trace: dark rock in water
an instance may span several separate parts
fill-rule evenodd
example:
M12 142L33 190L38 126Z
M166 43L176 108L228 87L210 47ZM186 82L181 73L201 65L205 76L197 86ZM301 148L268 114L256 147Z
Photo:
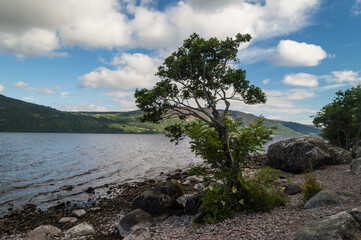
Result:
M286 172L297 173L308 172L306 171L314 170L324 165L341 164L351 161L349 152L338 148L330 148L321 138L315 137L298 137L275 143L268 147L266 165Z
M95 188L92 187L88 187L86 191L85 192L89 194L91 194L95 192Z
M31 212L35 212L37 208L38 207L34 204L28 203L29 204L25 204L23 208L24 211L29 213Z
M73 190L74 186L72 185L66 185L62 187L61 186L61 190L64 190L69 191Z
M348 151L342 148L336 147L330 147L329 149L329 153L331 157L330 161L326 164L329 165L337 165L351 163L352 161L352 157L351 152Z
M155 221L151 215L144 211L140 209L136 209L123 217L116 226L120 235L124 237L132 233L135 229L140 228L147 228L151 226L155 223Z
M361 175L361 157L359 158L358 158L352 161L352 163L350 165L350 169L353 174L357 175Z
M190 215L196 215L199 211L199 207L200 207L202 203L201 199L202 195L200 194L195 194L195 195L188 197L186 201L185 208L185 214Z
M154 217L164 218L174 214L182 214L184 211L184 207L174 199L167 195L163 194L156 194L150 191L145 191L133 201L131 209L133 210L137 209L141 209L149 214Z
M309 209L323 206L328 205L339 205L340 203L340 199L336 192L335 192L328 190L325 190L321 191L308 200L304 207L304 209Z
M176 180L172 179L172 180L167 181L155 187L154 186L153 192L156 194L165 194L169 196L174 199L175 199L183 195L184 193L183 188L180 182Z
M288 195L294 195L302 192L302 190L303 190L301 185L293 183L289 183L283 186L285 187L284 193L286 193Z
M361 239L361 206L348 212L342 212L324 219L313 222L306 225L302 227L293 234L292 240L354 240Z

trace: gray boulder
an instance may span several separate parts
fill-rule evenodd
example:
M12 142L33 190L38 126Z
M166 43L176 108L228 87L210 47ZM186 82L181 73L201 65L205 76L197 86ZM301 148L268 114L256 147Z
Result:
M361 173L361 157L359 158L358 158L352 161L351 166L350 164L350 169L352 173L356 175L360 175Z
M267 153L266 165L283 171L295 173L301 173L305 171L310 170L310 168L315 169L323 165L325 161L329 161L330 157L327 144L320 138L314 137L298 137L275 143L269 146Z
M184 193L182 185L179 181L173 179L168 181L167 181L155 187L154 186L153 192L156 194L165 194L169 196L174 199L175 199L183 195Z
M347 164L352 162L352 157L351 152L348 151L342 148L336 147L329 147L329 151L330 157L331 155L330 161L325 163L327 165L336 165Z
M308 209L315 208L327 205L339 205L340 203L340 199L336 192L328 190L324 190L322 191L321 191L308 200L304 207L304 209Z
M361 146L358 146L356 149L356 158L361 158Z
M293 234L292 240L354 240L361 239L361 206L348 212L342 212L337 214L318 221L313 222L302 227Z
M45 240L60 234L61 232L62 231L58 228L54 226L50 225L42 225L29 232L27 235L26 239L31 240Z
M144 211L140 209L136 209L123 217L116 226L120 235L123 237L125 237L131 234L133 235L133 237L140 235L143 235L144 231L139 231L135 233L132 233L137 229L146 229L153 225L155 221L151 215Z
M149 214L153 217L161 218L165 218L171 215L176 214L182 214L184 211L184 207L174 199L168 195L162 194L156 194L150 191L145 191L133 201L131 209L133 210L137 209L141 209Z
M136 229L124 238L122 239L125 240L146 240L151 239L151 236L149 228L138 228Z
M73 237L83 236L90 235L95 233L95 231L92 225L89 224L85 222L80 224L79 224L71 228L64 233L67 235L69 235Z
M202 195L200 194L196 194L187 198L185 205L185 214L190 215L196 215L199 211L199 207L200 207L202 203L201 199Z
M284 186L285 190L283 191L288 195L294 195L302 192L302 190L303 190L301 185L299 184L293 183L289 183L285 185Z

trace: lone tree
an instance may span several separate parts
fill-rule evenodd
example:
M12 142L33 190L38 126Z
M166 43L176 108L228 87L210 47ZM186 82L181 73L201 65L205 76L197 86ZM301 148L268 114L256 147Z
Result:
M183 122L174 124L166 128L169 137L174 141L179 141L186 135L191 137L192 150L206 159L211 165L237 174L240 169L240 160L234 158L241 154L235 150L242 140L236 139L239 132L240 123L234 123L229 118L228 113L232 101L241 101L247 104L266 103L266 97L260 88L250 84L246 77L246 71L242 69L235 69L232 64L238 62L237 55L239 46L243 43L249 42L252 37L248 34L238 34L234 38L227 38L221 41L214 37L207 40L194 33L184 41L183 46L171 54L158 69L156 75L160 77L161 81L157 82L152 90L143 89L135 91L136 105L145 112L141 120L156 123L169 116L178 116ZM254 128L253 137L252 147L252 151L264 144L271 132L261 127L263 119L260 119L257 123L253 123ZM186 120L190 117L194 117L201 122L190 122ZM205 138L212 139L212 141L205 141Z
M331 144L344 148L348 150L353 147L357 148L360 144L361 136L361 85L359 85L343 91L336 92L336 96L332 103L325 105L314 117L313 123L318 127L322 127L321 136L329 140Z

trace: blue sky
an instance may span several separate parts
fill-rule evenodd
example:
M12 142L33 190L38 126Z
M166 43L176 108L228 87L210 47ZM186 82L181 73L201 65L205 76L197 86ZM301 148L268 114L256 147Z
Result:
M334 93L361 83L361 0L222 0L193 0L173 1L129 0L124 1L110 0L62 0L0 0L0 94L66 111L126 111L136 109L133 96L135 88L151 88L158 79L154 75L157 68L170 53L178 48L191 33L196 32L204 38L217 37L221 39L233 36L237 33L250 33L253 38L250 44L244 45L239 49L239 67L247 70L247 79L264 90L268 98L267 104L263 105L248 106L237 102L232 102L232 109L262 115L268 118L308 123L312 122L311 116L334 98Z

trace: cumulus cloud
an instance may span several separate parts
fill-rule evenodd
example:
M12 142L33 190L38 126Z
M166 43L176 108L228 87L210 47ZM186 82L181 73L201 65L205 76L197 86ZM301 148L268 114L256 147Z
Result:
M318 78L317 76L305 73L299 73L295 74L287 74L284 76L283 83L289 85L295 86L310 87L314 87L318 86Z
M3 93L4 89L4 86L0 84L0 94Z
M100 112L106 112L114 110L103 106L102 106L91 104L78 104L74 105L68 104L63 104L65 105L61 105L60 108L63 111L67 111L76 112L83 111Z
M331 75L327 76L326 75L326 80L329 82L343 83L347 83L352 85L356 85L361 84L361 77L358 72L350 71L335 71L331 72Z
M109 69L105 67L100 67L91 72L78 78L81 82L81 87L86 87L98 89L98 88L102 88L114 90L123 90L130 89L138 87L141 88L145 88L153 86L158 79L154 74L156 73L157 67L161 64L161 60L157 58L152 58L144 54L138 53L134 54L123 54L118 57L114 58L112 61L112 63L118 66L115 70Z
M28 85L28 84L21 81L18 82L14 84L13 85L13 86L21 88L27 87Z
M299 66L317 66L321 61L327 57L327 53L322 49L322 47L311 44L304 43L300 43L295 41L289 40L281 40L278 45L276 50L277 54L269 59L273 63L277 65L284 66L292 67Z
M226 0L222 1L214 0L186 0L170 5L161 11L154 8L148 1L137 4L133 1L104 0L80 1L65 0L61 1L53 0L0 0L0 52L23 57L33 57L44 56L48 57L67 56L64 51L67 47L78 46L89 48L112 48L116 47L131 48L136 47L152 49L173 49L192 33L196 32L205 37L215 36L221 38L234 35L239 32L252 34L255 39L266 39L296 31L308 24L311 13L319 8L321 0L295 0L291 2L286 0L256 0L252 1Z
M361 14L361 0L355 0L355 2L352 8L352 15L357 15Z
M39 92L43 94L50 95L55 95L56 93L52 90L48 88L42 88L38 90L40 91Z

